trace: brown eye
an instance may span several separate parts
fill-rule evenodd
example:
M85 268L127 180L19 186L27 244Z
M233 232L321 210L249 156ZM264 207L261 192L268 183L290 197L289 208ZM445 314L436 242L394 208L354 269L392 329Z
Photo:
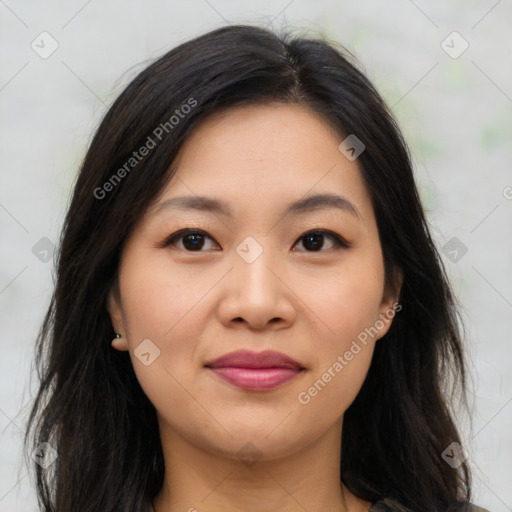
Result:
M307 252L321 252L322 249L326 249L325 244L326 239L330 241L330 245L326 248L329 249L334 247L339 248L343 247L348 249L349 244L338 235L324 230L314 230L303 235L298 239L301 241L304 248Z
M176 246L176 248L184 250L188 252L201 252L205 246L207 239L214 241L207 233L201 230L183 229L169 236L161 246L166 247L171 245Z
M173 246L175 248L189 252L201 252L214 248L210 245L208 248L208 240L219 246L212 237L202 230L186 228L170 235L161 245L161 247ZM350 246L346 241L337 234L324 230L316 230L303 234L295 244L302 243L303 248L298 250L309 252L322 252L322 250L337 248L349 248Z

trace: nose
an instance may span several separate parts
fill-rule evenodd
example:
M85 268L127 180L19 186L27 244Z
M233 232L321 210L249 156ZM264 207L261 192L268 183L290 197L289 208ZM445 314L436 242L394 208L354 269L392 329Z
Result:
M296 311L293 302L294 295L291 289L291 283L286 282L290 277L283 277L282 266L269 257L270 250L266 250L256 260L249 263L235 253L233 259L233 268L224 281L224 290L218 308L218 314L223 325L227 327L240 326L244 325L252 330L259 331L267 329L279 330L290 326L295 319Z

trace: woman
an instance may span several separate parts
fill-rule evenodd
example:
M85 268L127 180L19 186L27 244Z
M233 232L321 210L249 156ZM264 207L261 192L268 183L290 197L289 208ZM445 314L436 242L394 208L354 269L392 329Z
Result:
M141 72L115 101L99 127L84 160L64 226L54 295L37 344L41 383L29 422L30 450L38 449L37 488L42 511L269 511L322 510L351 512L476 510L470 503L470 475L446 397L454 384L464 393L466 372L455 301L423 214L406 146L398 128L377 92L341 49L322 41L276 34L250 25L221 28L178 46Z

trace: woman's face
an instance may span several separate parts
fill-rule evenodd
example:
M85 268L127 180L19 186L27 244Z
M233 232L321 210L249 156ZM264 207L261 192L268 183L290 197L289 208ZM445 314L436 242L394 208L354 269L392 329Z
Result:
M250 448L262 459L271 459L293 453L341 425L340 419L359 391L368 370L376 340L388 331L396 297L385 292L383 259L373 208L356 160L350 162L338 148L343 139L317 115L297 105L243 106L208 118L190 136L178 155L178 170L127 241L120 266L118 290L111 292L108 306L115 330L123 335L116 348L129 351L138 380L157 411L162 437L182 439L206 451L238 459ZM298 363L290 364L279 356L257 359L262 351L276 351ZM248 358L236 357L213 364L216 359L236 351L249 351Z

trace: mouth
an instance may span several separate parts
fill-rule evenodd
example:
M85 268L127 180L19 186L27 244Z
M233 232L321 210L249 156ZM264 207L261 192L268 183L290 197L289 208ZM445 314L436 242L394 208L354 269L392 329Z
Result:
M239 388L250 391L264 391L273 389L281 386L301 373L306 369L300 363L282 353L273 351L253 352L243 350L230 353L212 361L207 362L205 366L221 379Z

